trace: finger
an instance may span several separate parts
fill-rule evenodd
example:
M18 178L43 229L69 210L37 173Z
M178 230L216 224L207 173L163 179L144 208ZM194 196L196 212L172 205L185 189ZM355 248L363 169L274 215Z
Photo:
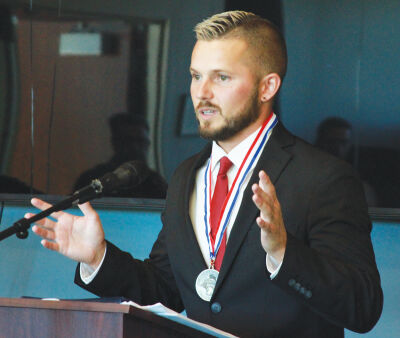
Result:
M55 227L56 224L57 223L47 218L43 218L45 219L38 220L33 223L39 225L42 227L43 227L47 228L52 229ZM28 219L34 216L36 214L30 213L28 213L23 216Z
M41 210L45 210L52 207L52 205L44 201L37 198L33 198L31 201L31 204L35 207ZM53 212L50 216L57 219L64 213L61 211L57 212Z
M92 216L96 214L96 212L93 208L89 202L86 202L82 204L78 204L78 206L82 212L85 216Z
M57 251L58 253L59 249L59 245L55 242L51 242L47 240L43 239L41 242L42 246L53 251Z
M55 240L55 235L54 231L43 228L36 225L32 227L32 231L36 234L44 239L51 240Z
M266 171L261 170L259 173L259 177L260 179L259 184L262 189L268 194L272 195L273 197L275 194L275 189L269 177L265 172Z
M266 231L269 232L271 230L270 227L271 224L263 219L262 217L257 217L256 222L261 229Z
M266 205L270 205L274 202L273 201L272 197L263 190L259 185L260 184L253 184L252 188L253 194L254 192L253 199L254 201L258 207L262 207L264 203Z
M260 190L261 190L257 184L254 184L252 187L253 193L254 193L252 197L253 201L259 209L261 208L263 203L263 199L261 195Z
M257 195L253 195L253 201L258 209L260 210L260 217L261 217L267 222L271 222L272 218L272 206L268 203L267 203L263 200Z
M32 198L31 200L31 204L37 208L41 210L43 210L52 207L52 205L38 198Z

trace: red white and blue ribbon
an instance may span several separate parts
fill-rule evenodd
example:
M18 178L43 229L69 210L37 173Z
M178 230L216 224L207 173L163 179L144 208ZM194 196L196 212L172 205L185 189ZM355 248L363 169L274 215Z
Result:
M215 240L210 235L210 224L209 215L211 196L211 156L208 161L204 176L204 216L205 230L208 243L212 268L219 249L221 244L222 239L232 214L232 211L238 199L239 193L244 182L260 152L263 148L268 139L268 138L278 121L275 114L271 113L260 129L245 156L237 173L222 207L218 225L218 229Z

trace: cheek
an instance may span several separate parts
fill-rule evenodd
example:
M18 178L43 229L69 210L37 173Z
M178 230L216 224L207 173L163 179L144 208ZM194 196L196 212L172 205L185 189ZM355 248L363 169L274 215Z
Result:
M192 98L194 95L194 85L192 81L190 87L190 91Z
M225 93L224 98L236 106L244 104L249 98L250 97L252 93L252 89L247 86L241 86L239 87L233 88L228 92L230 93Z
M195 87L192 83L190 87L190 92L193 105L197 104L196 103L196 92Z
M244 87L240 87L237 91L236 96L241 98L242 99L246 99L250 97L253 91L251 90L254 89L246 86L242 86Z

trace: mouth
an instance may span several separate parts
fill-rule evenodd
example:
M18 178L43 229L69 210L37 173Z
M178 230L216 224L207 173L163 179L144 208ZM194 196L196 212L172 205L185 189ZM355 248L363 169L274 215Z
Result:
M219 110L217 108L213 107L201 107L196 110L198 115L199 115L206 119L210 118L218 114L219 112Z

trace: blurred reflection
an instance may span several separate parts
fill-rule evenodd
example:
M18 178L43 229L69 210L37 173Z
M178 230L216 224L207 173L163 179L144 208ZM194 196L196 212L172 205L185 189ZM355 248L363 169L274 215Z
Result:
M344 119L337 117L329 117L321 122L317 130L317 136L315 144L316 146L325 151L348 162L357 169L356 155L354 144L353 129L350 123ZM379 204L374 188L366 180L362 178L362 181L368 205L371 206L378 206Z
M321 122L322 123L318 126L317 133L316 146L354 165L353 148L353 132L351 124L347 121L341 118L335 117L330 117Z
M0 191L6 193L27 193L41 191L46 194L59 195L69 195L75 186L85 185L94 177L99 177L125 162L134 159L147 160L151 168L157 168L161 162L156 156L156 146L149 136L155 139L160 106L161 80L166 68L161 64L164 50L164 22L128 16L102 15L88 15L83 11L72 11L64 7L62 12L39 7L29 10L23 6L4 6L0 5L0 172L2 176ZM155 173L145 187L139 187L133 191L122 192L119 196L164 198L166 182ZM145 118L150 125L142 128L139 120ZM133 116L119 114L110 118L114 112L128 112ZM109 128L113 129L110 143Z
M102 177L105 174L114 170L122 164L128 161L137 160L145 162L150 143L148 134L149 130L146 120L142 115L123 113L117 113L109 118L109 125L111 132L111 142L114 153L110 160L82 173L76 182L74 191L77 190L90 183L93 179ZM141 184L131 189L127 189L108 195L114 197L133 197L156 198L165 198L167 185L164 179L155 171L149 169L151 173L147 179Z
M40 194L41 192L37 190L32 188L27 184L13 177L4 175L0 175L0 193L8 193L12 194L16 193L29 194Z

